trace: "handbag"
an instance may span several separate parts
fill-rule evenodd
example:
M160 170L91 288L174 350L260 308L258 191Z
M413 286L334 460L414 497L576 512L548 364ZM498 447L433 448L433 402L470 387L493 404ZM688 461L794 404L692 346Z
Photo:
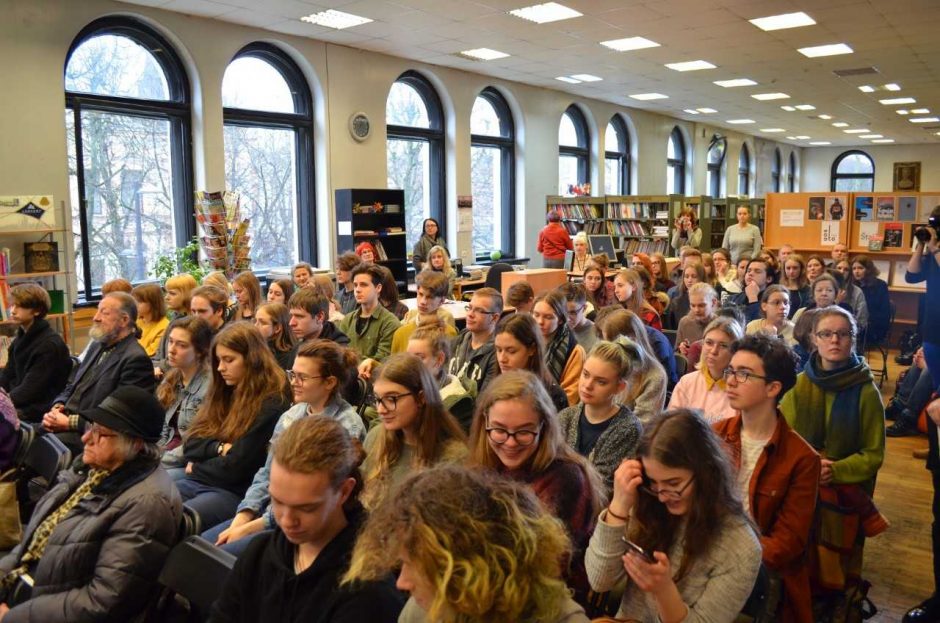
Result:
M18 471L15 467L0 474L0 551L13 549L22 539L23 533L16 487L17 485L15 477Z

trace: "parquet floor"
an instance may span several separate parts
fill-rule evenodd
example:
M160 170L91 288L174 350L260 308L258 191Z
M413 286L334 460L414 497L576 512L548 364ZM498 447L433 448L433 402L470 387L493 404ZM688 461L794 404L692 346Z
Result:
M912 450L927 447L926 437L888 438L885 462L879 474L875 495L876 504L891 523L889 530L866 543L864 575L873 585L869 595L880 611L871 621L898 623L908 609L928 596L933 589L931 544L930 539L932 488L930 475L924 467L924 461L912 458ZM896 352L891 352L889 359L889 375L882 389L885 402L893 395L896 378L903 368L894 363L893 358ZM880 358L872 364L880 368Z

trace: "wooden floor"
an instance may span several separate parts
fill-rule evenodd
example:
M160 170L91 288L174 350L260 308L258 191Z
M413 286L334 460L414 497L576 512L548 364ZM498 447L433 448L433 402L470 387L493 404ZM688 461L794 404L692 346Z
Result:
M873 585L870 596L880 612L870 621L893 623L900 621L906 611L929 595L933 588L931 542L930 538L932 490L930 474L924 467L924 461L912 458L912 450L927 447L926 436L920 435L916 437L888 438L885 463L879 473L875 496L876 505L891 523L890 530L866 542L864 575ZM889 373L882 390L885 403L893 395L897 375L904 369L893 362L895 351L889 356ZM880 355L877 361L871 361L874 368L881 368Z

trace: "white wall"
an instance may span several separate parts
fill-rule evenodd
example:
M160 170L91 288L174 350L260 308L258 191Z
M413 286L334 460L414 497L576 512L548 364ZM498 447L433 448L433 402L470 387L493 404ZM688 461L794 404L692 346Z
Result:
M860 148L873 158L875 165L875 180L874 191L892 191L894 162L921 162L921 191L929 191L940 190L940 144L923 144L921 145L880 145L864 146ZM802 168L804 182L801 188L806 191L829 191L832 164L839 155L851 148L841 147L804 148Z
M705 193L705 148L716 128L554 91L293 36L107 0L4 0L0 22L0 82L8 89L0 104L0 135L5 141L0 153L0 195L52 193L59 199L68 201L66 139L63 118L63 69L67 51L76 34L93 19L112 14L137 15L167 35L189 67L193 95L193 150L196 188L214 190L224 187L221 81L228 61L245 44L259 39L280 46L292 55L306 73L315 97L316 171L320 265L329 265L334 252L333 189L351 187L384 187L386 183L384 108L389 87L404 70L417 69L440 89L446 117L448 231L454 233L456 196L470 194L469 116L476 95L486 86L494 85L504 93L514 111L517 136L517 253L533 255L537 232L544 223L545 196L557 192L557 133L560 116L572 101L582 107L592 127L592 183L597 195L604 189L603 169L604 137L607 122L617 112L624 114L633 130L636 153L633 190L637 194L664 194L667 136L677 124L689 139L691 166L687 176L687 194ZM729 139L727 194L746 193L737 187L737 165L741 142L748 141L754 163L763 162L762 154L777 144L762 140L759 152L752 136L718 129ZM363 143L354 142L346 128L350 114L364 110L373 121L373 135ZM759 165L755 178L759 191L766 190ZM792 147L781 144L785 165ZM809 175L814 165L803 162ZM891 173L881 166L879 176Z

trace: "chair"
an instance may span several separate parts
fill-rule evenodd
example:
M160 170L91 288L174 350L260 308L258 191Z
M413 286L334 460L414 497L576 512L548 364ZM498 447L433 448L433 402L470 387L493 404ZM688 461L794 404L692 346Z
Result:
M32 424L20 421L19 433L19 438L14 455L14 465L18 466L22 465L36 436L35 430Z
M185 504L182 506L181 529L180 539L184 540L192 536L197 536L203 531L201 518L197 512Z
M685 375L688 370L689 364L688 360L685 356L678 352L674 352L674 356L676 364L676 368L677 376L680 378Z
M761 563L754 587L744 607L736 619L736 623L771 623L777 620L777 613L782 592L782 584L779 575L770 570Z
M490 267L485 280L484 287L494 288L498 291L502 292L502 282L501 278L503 273L513 271L513 268L510 264L502 262L497 262Z
M675 349L676 345L677 335L677 330L671 329L665 329L661 331L667 338L672 348Z
M176 546L170 551L159 577L160 584L165 588L157 606L160 621L203 621L207 619L213 604L221 593L222 588L236 561L236 557L198 536L190 536Z
M45 434L34 439L24 457L22 466L33 472L37 478L45 481L45 488L47 488L55 481L57 474L68 466L71 460L71 453L68 449L58 438L51 434ZM33 481L38 480L33 477Z
M867 335L862 350L866 359L869 359L869 351L875 349L881 354L882 362L881 368L870 368L873 375L878 376L879 380L879 388L881 388L888 373L887 363L888 351L890 344L890 334L896 314L896 303L893 301L889 301L889 319L888 328L885 334L869 341Z

